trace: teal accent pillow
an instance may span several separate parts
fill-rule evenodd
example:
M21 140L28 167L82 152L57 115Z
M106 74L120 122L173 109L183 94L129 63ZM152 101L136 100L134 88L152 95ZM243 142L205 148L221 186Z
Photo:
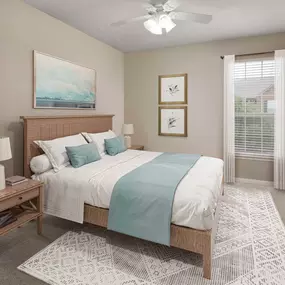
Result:
M114 138L109 139L105 139L105 146L106 150L109 155L113 156L119 153L126 151L127 149L125 145L123 136L119 136Z
M94 143L90 143L82 145L78 146L70 147L65 147L71 164L74 168L78 168L84 165L101 159L101 157L95 144Z

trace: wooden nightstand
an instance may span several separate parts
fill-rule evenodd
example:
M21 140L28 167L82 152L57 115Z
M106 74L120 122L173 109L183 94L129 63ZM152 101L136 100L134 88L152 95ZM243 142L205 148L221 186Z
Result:
M14 229L23 225L32 220L37 219L37 230L38 234L42 234L42 227L43 193L43 183L29 179L28 181L18 184L14 186L7 186L4 190L0 190L0 212L5 210L10 209L15 216L18 217L16 221L0 229L0 236L5 234ZM33 198L37 200L36 207L32 202Z
M128 149L137 150L144 150L144 146L142 145L133 145Z

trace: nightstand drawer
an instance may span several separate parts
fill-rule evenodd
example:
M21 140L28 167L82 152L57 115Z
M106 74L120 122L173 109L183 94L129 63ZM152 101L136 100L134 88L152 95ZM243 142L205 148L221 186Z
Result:
M8 209L21 204L26 201L28 201L39 196L39 188L38 188L36 189L35 189L28 191L25 193L20 194L7 199L7 200L2 201L0 205L0 212L4 210Z

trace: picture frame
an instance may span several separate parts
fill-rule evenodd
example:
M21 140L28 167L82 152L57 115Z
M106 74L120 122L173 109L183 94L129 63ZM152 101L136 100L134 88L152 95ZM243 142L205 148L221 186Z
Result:
M187 106L159 106L158 111L159 120L158 121L158 135L161 136L187 137L188 135L188 128L187 124L188 120L188 110Z
M33 57L34 72L33 109L81 109L96 110L96 72L94 69L73 63L67 60L56 57L33 50Z
M162 75L159 76L159 87L158 94L159 98L158 99L159 105L180 105L187 104L188 98L188 76L185 72L185 74Z

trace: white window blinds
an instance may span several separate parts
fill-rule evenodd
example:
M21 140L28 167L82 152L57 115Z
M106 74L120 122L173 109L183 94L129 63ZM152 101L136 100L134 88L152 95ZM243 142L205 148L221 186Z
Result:
M274 94L275 66L273 54L257 57L249 56L242 58L236 58L234 80L235 104L235 151L237 156L264 158L273 158L274 152L274 126L275 104Z

